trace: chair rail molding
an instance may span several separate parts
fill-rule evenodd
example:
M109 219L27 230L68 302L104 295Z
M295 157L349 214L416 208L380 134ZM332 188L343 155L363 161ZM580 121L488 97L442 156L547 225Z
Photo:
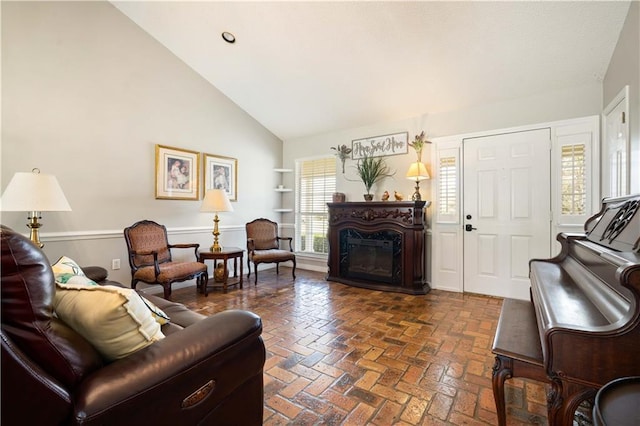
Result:
M86 231L77 231L57 232L41 233L41 241L58 242L68 241L87 240L114 239L124 239L123 230L90 230ZM168 235L182 235L206 233L211 234L211 226L202 226L198 227L167 227L167 231ZM244 225L227 225L218 227L221 229L229 232L244 231ZM23 233L23 235L28 235L28 233Z

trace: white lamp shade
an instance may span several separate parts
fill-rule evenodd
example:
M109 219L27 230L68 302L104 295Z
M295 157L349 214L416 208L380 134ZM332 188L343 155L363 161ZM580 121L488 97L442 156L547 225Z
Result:
M230 212L234 210L225 191L221 189L210 189L206 191L200 210L202 212Z
M35 171L33 172L21 172L15 173L5 190L0 201L0 210L5 211L71 211L71 208L55 176L41 173Z
M411 164L409 169L406 175L406 178L411 180L418 181L429 179L431 179L425 165L421 162L416 162Z

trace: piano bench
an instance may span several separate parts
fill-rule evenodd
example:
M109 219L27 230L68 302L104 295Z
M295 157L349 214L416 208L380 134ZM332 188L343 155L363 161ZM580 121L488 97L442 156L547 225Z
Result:
M543 358L534 305L529 301L516 300L506 298L503 302L492 349L496 357L492 378L492 384L498 419L499 426L506 426L506 410L504 386L506 379L516 377L526 378L549 383L543 364Z

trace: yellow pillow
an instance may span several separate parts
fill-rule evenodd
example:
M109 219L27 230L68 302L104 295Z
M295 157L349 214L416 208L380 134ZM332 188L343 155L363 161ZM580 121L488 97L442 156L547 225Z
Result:
M123 358L165 337L161 331L160 325L153 317L150 310L137 292L131 289L112 286L96 286L77 284L63 284L56 282L57 288L54 300L54 308L58 317L86 339L98 350L105 359L112 360Z
M56 283L63 288L74 288L79 289L79 286L97 286L98 284L86 276L78 264L72 259L66 256L61 256L52 267L54 274ZM151 312L152 317L161 325L169 323L170 319L167 314L147 299L141 296L142 300Z

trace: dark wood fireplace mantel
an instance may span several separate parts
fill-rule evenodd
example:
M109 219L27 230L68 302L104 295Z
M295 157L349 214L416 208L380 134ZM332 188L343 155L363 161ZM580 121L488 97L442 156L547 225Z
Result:
M355 286L386 291L393 291L412 294L425 294L431 289L425 278L425 246L424 201L408 201L404 202L358 202L328 203L329 219L328 239L329 243L328 271L327 280L340 282Z

